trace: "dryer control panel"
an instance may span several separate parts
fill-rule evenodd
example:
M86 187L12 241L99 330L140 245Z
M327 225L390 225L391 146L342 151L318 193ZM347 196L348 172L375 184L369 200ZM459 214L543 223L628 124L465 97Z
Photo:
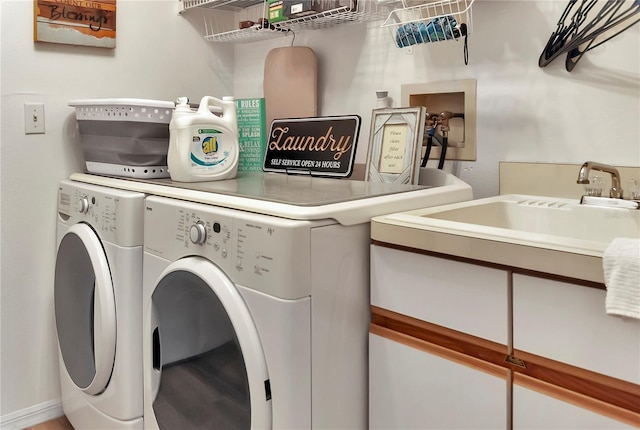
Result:
M317 221L307 221L293 220L166 198L153 196L146 199L144 222L144 251L172 262L188 256L201 256L220 267L234 283L285 299L295 299L310 295L310 263L311 232L313 228L337 223L333 220Z

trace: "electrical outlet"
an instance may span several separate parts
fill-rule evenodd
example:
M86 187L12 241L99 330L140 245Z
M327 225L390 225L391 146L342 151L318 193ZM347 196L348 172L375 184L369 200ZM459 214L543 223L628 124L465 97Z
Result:
M45 128L44 103L24 103L24 112L25 134L45 134Z

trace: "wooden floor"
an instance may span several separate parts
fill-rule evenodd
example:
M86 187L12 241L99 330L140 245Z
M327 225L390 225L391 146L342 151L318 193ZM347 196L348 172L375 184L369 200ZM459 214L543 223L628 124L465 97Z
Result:
M25 430L74 430L72 426L69 422L65 416L59 418L24 429Z

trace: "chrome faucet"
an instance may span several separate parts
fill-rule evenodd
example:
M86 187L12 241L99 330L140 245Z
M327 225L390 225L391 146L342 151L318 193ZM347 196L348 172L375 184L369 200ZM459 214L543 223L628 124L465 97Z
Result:
M609 165L591 161L587 161L581 166L577 181L578 184L589 184L589 174L591 170L595 170L611 174L611 188L609 194L610 198L623 199L623 190L620 184L620 175L618 171L615 167Z

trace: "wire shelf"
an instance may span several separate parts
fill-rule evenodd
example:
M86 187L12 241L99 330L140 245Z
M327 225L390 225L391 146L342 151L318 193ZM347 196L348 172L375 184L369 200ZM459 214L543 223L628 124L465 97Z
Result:
M219 9L224 10L238 11L258 4L263 4L265 0L182 0L183 7L183 11L190 9L197 8Z
M231 42L244 43L281 37L286 34L287 30L276 28L265 28L258 24L256 24L248 28L234 30L218 33L206 34L205 39L212 42Z
M471 33L472 25L471 7L475 0L449 0L433 1L412 6L407 6L403 0L404 8L392 10L382 25L383 28L389 28L396 47L403 48L417 44L438 42L457 39Z
M351 6L343 6L309 15L269 24L263 23L264 17L268 16L268 7L265 0L183 0L183 12L189 9L197 8L202 11L205 22L205 39L212 42L233 42L240 43L251 42L279 37L289 34L290 31L323 29L345 24L381 20L388 16L390 10L385 3L378 0L364 0L352 1ZM245 22L246 28L238 28L241 22Z
M359 22L365 22L384 19L388 12L379 7L376 1L359 1L357 10L353 10L348 7L342 7L313 15L290 20L282 23L282 26L292 30L310 29L314 30L332 27L338 25Z

